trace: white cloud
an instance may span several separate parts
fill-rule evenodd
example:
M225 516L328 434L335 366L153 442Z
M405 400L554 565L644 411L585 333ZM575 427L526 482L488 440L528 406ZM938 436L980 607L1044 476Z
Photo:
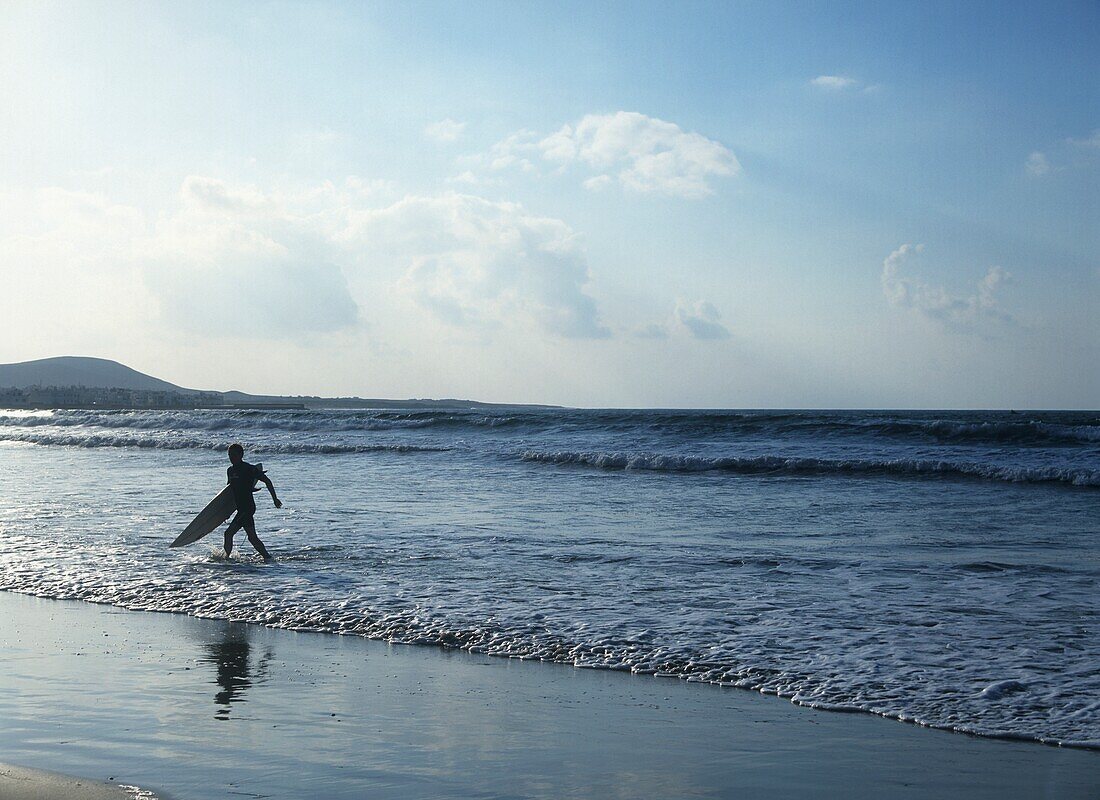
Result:
M1083 147L1100 148L1100 129L1095 129L1088 138L1080 139L1070 138L1068 141L1072 144Z
M319 192L336 191L331 184L310 190L297 197L266 195L255 188L234 186L210 177L188 176L181 188L182 209L160 219L153 234L140 244L139 256L146 284L157 299L165 319L177 328L195 332L217 333L236 338L291 338L306 333L325 333L352 327L359 319L358 305L351 296L343 270L326 257L325 236L317 220L288 211L288 203L317 203ZM362 189L361 183L351 183L352 190Z
M65 305L68 320L78 313L86 319L85 330L104 330L105 320L114 325L122 315L163 320L170 328L194 334L240 338L292 338L304 333L331 331L355 325L358 312L331 247L326 246L328 210L370 191L371 185L351 178L340 188L328 183L299 193L272 193L203 176L187 176L168 208L144 212L97 194L54 187L39 190L25 207L29 219L21 225L11 213L2 214L6 224L20 231L16 237L0 237L0 262L17 261ZM34 299L42 292L28 283L22 295L32 307L46 308L49 304Z
M342 138L340 133L331 128L325 127L320 127L303 131L295 135L297 143L307 148L313 148L326 146L336 142Z
M4 296L15 302L26 293L68 295L80 287L75 297L89 305L101 292L88 290L97 275L124 281L131 273L134 241L145 235L147 224L145 216L140 209L114 202L104 194L47 186L41 189L0 194L0 273L4 278Z
M498 186L503 182L498 178L478 174L470 170L465 170L460 173L447 178L446 182L450 184L470 186L472 187L481 186Z
M474 160L485 162L491 170L497 171L510 168L518 168L527 172L533 172L537 169L529 158L537 155L539 149L537 132L526 129L522 129L511 134L491 147L487 156Z
M119 297L128 298L127 308L190 338L271 339L293 340L384 323L401 336L432 318L485 333L500 328L510 334L602 339L610 335L587 288L590 269L581 239L564 221L534 214L517 204L454 193L378 202L391 186L359 179L272 191L204 176L187 176L170 206L145 213L94 194L47 188L27 197L0 195L0 262L21 265L5 274L18 297L33 298L37 309L48 307L50 296L63 302L70 322L78 305L90 323L119 315ZM11 296L0 307L13 320L18 304Z
M650 323L635 331L634 335L639 338L663 340L669 338L669 331L666 325L659 323Z
M259 209L270 206L270 201L264 194L254 187L231 186L223 181L209 177L192 175L185 178L180 191L181 198L185 204L206 211L220 211L234 213Z
M147 231L146 215L139 209L113 201L104 194L55 187L0 194L0 274L4 291L0 291L0 316L5 328L4 340L8 347L34 353L48 342L71 349L95 347L131 333L145 312L148 299L136 279L133 263L133 242ZM112 334L104 338L103 330L109 324Z
M544 159L565 164L577 160L604 174L618 169L618 179L626 188L643 193L649 192L694 197L712 193L707 181L708 177L734 175L741 169L735 156L723 145L699 134L685 132L676 124L637 113L621 111L613 114L584 116L575 126L565 126L539 143Z
M1089 168L1095 165L1097 152L1100 151L1100 129L1096 129L1086 138L1067 138L1050 148L1046 152L1037 150L1030 153L1025 163L1026 172L1033 177L1041 177L1054 173L1060 173L1070 170Z
M461 135L466 127L466 123L447 118L428 125L424 128L424 136L429 139L442 143L448 143L456 141Z
M1040 177L1049 173L1051 169L1049 162L1045 154L1039 151L1035 151L1028 155L1025 167L1028 173L1035 177Z
M990 267L977 284L975 292L965 295L952 294L943 287L930 285L917 278L904 277L901 273L901 264L924 251L924 245L903 244L884 260L881 278L884 295L892 306L914 310L924 316L957 329L972 328L984 320L1014 323L1016 318L1001 309L996 295L998 288L1011 277L999 266Z
M587 189L604 188L614 179L630 191L686 197L701 197L712 193L709 178L736 175L742 169L734 154L722 144L693 132L685 132L676 124L634 112L621 111L611 114L589 114L573 125L565 125L556 132L541 138L533 131L521 130L494 145L482 161L495 171L512 167L534 172L536 160L558 165L560 170L576 164L598 173L584 182Z
M184 210L160 224L150 260L157 266L149 281L171 318L180 323L198 317L201 325L212 324L201 312L187 313L188 308L201 306L196 295L220 284L221 296L243 305L264 335L334 331L354 325L359 316L358 303L348 286L370 278L376 287L388 285L399 289L420 308L448 324L485 330L495 327L527 328L570 338L601 338L609 334L599 320L594 300L583 289L588 280L587 260L579 238L563 221L531 214L517 204L493 202L468 195L410 196L381 208L370 203L375 194L386 189L357 179L338 186L328 182L305 190L270 194L208 178L190 177L183 183ZM215 299L205 304L219 317L230 312Z
M614 180L608 175L599 175L586 179L583 183L583 187L591 191L599 191L609 187Z
M347 281L368 273L398 289L434 317L451 325L487 330L495 327L526 328L569 338L603 338L609 333L599 320L594 300L583 289L588 280L587 258L578 236L563 221L531 214L518 205L454 193L437 196L410 196L384 207L369 206L369 185L359 181L340 187L328 183L302 191L269 195L253 188L233 186L216 179L191 176L183 184L184 210L160 224L150 248L149 283L172 322L203 327L231 318L236 307L257 333L268 336L334 331L355 325L360 313Z
M810 81L811 85L823 89L831 91L838 91L850 88L856 85L857 81L851 78L845 76L827 75L821 75L814 78Z
M669 318L664 321L649 324L633 329L630 334L637 338L655 340L666 340L675 334L687 336L699 340L719 340L731 338L731 332L721 321L721 314L713 304L705 300L689 301L678 299Z
M430 197L410 196L386 208L359 212L353 216L346 236L357 246L405 266L398 286L419 306L449 325L482 329L497 327L532 327L565 338L604 338L609 335L598 316L595 300L584 291L589 278L587 260L578 236L561 220L533 215L517 204L484 200L473 196L454 193Z
M674 319L678 325L696 339L709 340L727 339L731 336L730 331L720 322L721 316L715 306L709 302L701 300L691 303L679 300L674 311Z
M118 246L144 229L144 216L139 209L113 202L104 194L71 190L49 186L34 193L32 204L35 226L42 226L43 244L68 248L76 255L80 255L79 250L94 241L106 241Z

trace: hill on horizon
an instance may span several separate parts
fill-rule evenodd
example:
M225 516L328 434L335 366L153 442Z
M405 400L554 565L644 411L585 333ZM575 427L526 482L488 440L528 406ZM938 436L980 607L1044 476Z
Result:
M118 389L159 392L174 392L186 395L210 394L220 395L225 403L265 403L294 402L313 407L399 407L416 408L461 407L513 407L550 408L554 406L526 404L494 403L456 399L417 399L395 400L353 397L325 398L317 396L293 396L252 394L238 391L201 390L185 388L140 372L116 361L96 357L63 356L0 365L0 389L27 389L31 387L81 387L89 389Z
M62 356L8 364L0 364L0 388L26 389L32 386L49 387L77 386L87 388L111 388L150 391L171 391L194 395L198 390L185 388L140 372L113 360L92 357Z

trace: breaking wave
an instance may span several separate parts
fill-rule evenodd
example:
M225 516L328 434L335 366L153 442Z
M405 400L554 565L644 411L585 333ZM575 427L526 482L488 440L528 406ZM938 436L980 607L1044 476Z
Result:
M1007 466L988 463L925 459L852 460L777 456L733 457L704 457L667 454L610 452L526 451L521 455L524 461L565 466L577 466L611 470L641 470L671 472L727 472L750 475L861 475L962 477L1028 483L1058 483L1086 487L1100 487L1100 469L1047 466L1043 467Z
M133 436L102 434L49 434L0 432L0 441L17 442L39 445L91 448L129 448L179 450L223 450L226 446L224 441L172 436ZM342 444L295 442L274 442L251 445L249 451L258 454L270 453L283 454L346 454L386 452L403 453L430 452L446 452L453 448L438 446L427 446L408 444Z
M54 427L68 428L75 427L145 430L185 430L208 431L243 430L299 432L339 432L378 431L440 427L505 428L523 423L519 418L455 412L410 412L380 411L345 413L336 412L198 411L61 411L49 414L27 415L0 415L0 426L27 428Z
M471 430L499 429L535 433L553 430L620 432L632 431L700 437L776 437L798 439L871 439L963 445L1042 447L1100 446L1100 418L1090 413L1058 414L1058 419L1019 419L1005 413L975 413L952 418L886 412L743 412L524 410L512 412L455 409L441 410L372 409L347 411L271 411L265 410L127 411L72 410L29 415L0 415L0 426L23 428L50 427L89 427L113 429L222 431L237 430L304 432L362 432L410 429Z

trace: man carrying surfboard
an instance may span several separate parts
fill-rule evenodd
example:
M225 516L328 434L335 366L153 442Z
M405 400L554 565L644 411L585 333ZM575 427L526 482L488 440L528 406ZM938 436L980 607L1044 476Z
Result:
M248 540L267 563L274 560L256 533L254 517L256 506L253 497L254 487L257 481L263 482L267 487L276 508L281 508L282 504L277 496L272 482L262 470L254 465L244 461L244 450L242 444L234 443L229 446L228 453L231 465L227 470L227 477L236 505L236 514L224 533L224 551L227 559L232 551L234 534L242 528L246 531Z

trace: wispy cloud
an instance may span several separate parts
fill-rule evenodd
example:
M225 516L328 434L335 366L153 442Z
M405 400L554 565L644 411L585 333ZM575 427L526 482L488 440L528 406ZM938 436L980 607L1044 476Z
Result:
M728 328L721 322L721 314L711 302L703 300L690 301L678 299L669 317L664 321L652 323L633 329L632 334L635 338L654 340L666 340L675 335L685 336L699 340L709 341L729 339L732 335Z
M88 271L117 272L125 270L132 248L132 242L147 234L147 217L140 209L114 201L104 194L57 187L45 187L34 191L0 195L0 218L6 223L5 230L0 230L0 262L5 270L43 272L43 285L49 287L54 278L52 273L57 270L62 277L67 269L75 273Z
M825 94L834 94L839 95L856 93L866 95L878 93L883 87L878 83L867 83L851 77L842 75L820 75L809 80L809 85Z
M498 171L513 168L517 168L526 172L534 172L538 170L530 158L537 158L540 150L539 143L539 135L534 131L526 129L521 129L494 144L485 157L475 157L475 161L486 163L491 170Z
M854 79L846 76L830 75L821 75L814 78L810 81L811 85L825 90L834 91L839 91L855 87L858 82Z
M180 197L186 205L207 212L222 211L235 213L271 207L271 200L254 186L233 186L221 180L205 176L192 175L185 178L180 190Z
M1001 308L997 296L999 289L1011 276L999 266L990 267L977 283L975 291L969 294L953 294L942 286L931 285L918 278L902 276L901 270L903 263L924 252L924 245L903 244L884 259L881 279L884 295L891 306L911 310L954 329L971 329L983 321L995 321L1005 323L1016 323L1015 318Z
M74 191L57 187L38 190L33 215L38 225L26 225L18 238L0 237L0 263L18 265L20 272L33 270L47 293L67 300L66 320L83 316L86 331L121 325L124 318L149 324L158 319L169 329L193 335L234 339L285 339L351 328L358 322L358 306L318 222L286 211L287 198L204 176L188 176L168 204L155 212L119 203L102 194ZM26 283L19 293L29 303L37 287ZM45 309L47 301L39 300L34 304Z
M682 300L677 302L674 314L674 319L678 325L696 339L705 340L717 340L730 338L731 333L721 322L721 315L715 306L710 302L701 300L690 303Z
M1091 135L1082 139L1074 138L1069 138L1067 141L1071 144L1082 147L1096 148L1100 148L1100 129L1095 129Z
M476 173L471 170L464 170L463 172L449 177L445 180L448 184L461 185L469 187L476 187L499 186L502 182L501 178Z
M1035 151L1030 153L1025 163L1025 168L1028 174L1034 177L1041 177L1048 174L1052 169L1046 155L1040 151Z
M584 180L582 185L587 189L591 191L600 191L612 185L614 182L610 175L602 174Z
M153 234L136 245L146 285L158 300L164 318L175 327L207 334L220 329L231 338L291 338L303 333L325 333L352 327L359 321L359 308L351 293L343 271L317 222L288 210L290 204L315 203L320 196L314 190L295 197L268 195L254 187L233 185L212 177L188 176L180 188L181 209L161 218Z
M664 340L669 338L669 330L666 325L659 323L650 323L639 328L634 331L634 335L639 338L645 339Z
M462 134L466 126L465 122L456 121L450 118L447 118L427 125L424 130L424 136L429 139L442 143L448 143L456 141Z
M1100 129L1096 129L1089 135L1082 138L1069 137L1050 143L1044 151L1036 150L1030 153L1025 162L1025 170L1031 177L1042 177L1050 174L1095 167L1100 153Z

